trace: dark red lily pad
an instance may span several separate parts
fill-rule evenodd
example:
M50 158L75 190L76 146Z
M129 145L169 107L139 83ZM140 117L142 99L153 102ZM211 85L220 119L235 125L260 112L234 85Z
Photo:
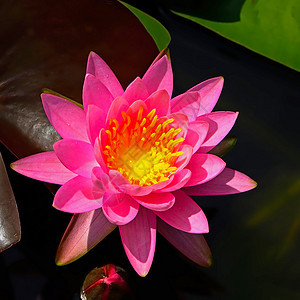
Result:
M1 21L0 38L1 42L0 47L1 56L0 61L0 139L8 149L20 158L30 154L51 149L53 144L59 137L47 120L40 101L40 94L43 88L48 88L80 102L87 58L90 51L95 51L108 63L118 77L124 87L139 74L141 76L158 52L156 45L143 26L131 12L116 0L108 1L70 1L66 0L56 1L20 0L22 1L3 1L0 5L0 15Z
M16 243L20 241L21 235L21 230L19 216L17 207L12 189L10 183L3 160L0 153L0 253Z

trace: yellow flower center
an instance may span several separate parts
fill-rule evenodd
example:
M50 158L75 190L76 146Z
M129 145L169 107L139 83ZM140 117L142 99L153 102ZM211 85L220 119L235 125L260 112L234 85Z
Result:
M175 137L182 131L181 127L176 129L170 126L175 119L163 117L159 118L156 114L156 109L151 110L147 115L144 111L143 106L140 106L138 113L134 116L130 116L122 110L122 121L120 125L116 119L110 119L108 129L105 131L107 136L103 152L105 161L108 167L118 171L133 184L143 186L150 185L167 180L174 173L177 168L174 164L176 160L183 152L178 150L184 139L183 137Z

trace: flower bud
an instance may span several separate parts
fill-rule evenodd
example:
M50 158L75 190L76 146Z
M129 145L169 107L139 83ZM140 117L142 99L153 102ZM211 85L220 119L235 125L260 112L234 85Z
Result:
M84 281L81 291L81 299L84 300L120 300L133 299L133 295L130 287L127 282L127 275L125 271L121 268L112 264L108 264L104 266L99 268L95 268L89 272Z

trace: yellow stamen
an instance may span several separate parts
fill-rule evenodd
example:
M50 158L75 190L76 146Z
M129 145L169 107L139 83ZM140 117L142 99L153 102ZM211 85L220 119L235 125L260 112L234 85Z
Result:
M143 110L143 106L140 106L137 117L137 121L140 121L142 117Z
M146 117L147 119L151 120L155 114L156 110L157 109L152 109L148 114Z
M148 119L144 118L143 119L140 125L141 127L144 126L147 120Z
M129 116L126 112L121 111L123 121L119 124L116 119L110 119L108 123L108 129L105 131L106 135L106 144L103 150L104 159L108 167L118 171L133 184L144 186L150 185L167 180L175 172L177 168L174 164L176 160L183 152L178 150L185 138L176 136L182 131L181 128L174 129L169 126L175 119L158 118L155 114L157 109L152 109L147 115L141 105L137 113Z
M163 123L162 128L163 126L163 131L165 129L167 125L175 121L173 120L175 119L169 119L164 122Z
M149 127L153 128L156 124L158 117L156 114L152 121Z

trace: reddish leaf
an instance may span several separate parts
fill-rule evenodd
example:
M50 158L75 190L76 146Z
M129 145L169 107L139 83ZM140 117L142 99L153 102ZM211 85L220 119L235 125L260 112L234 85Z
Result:
M19 216L17 207L12 189L7 174L5 166L3 162L1 154L0 155L0 252L5 250L14 244L20 241L21 236L21 232Z

